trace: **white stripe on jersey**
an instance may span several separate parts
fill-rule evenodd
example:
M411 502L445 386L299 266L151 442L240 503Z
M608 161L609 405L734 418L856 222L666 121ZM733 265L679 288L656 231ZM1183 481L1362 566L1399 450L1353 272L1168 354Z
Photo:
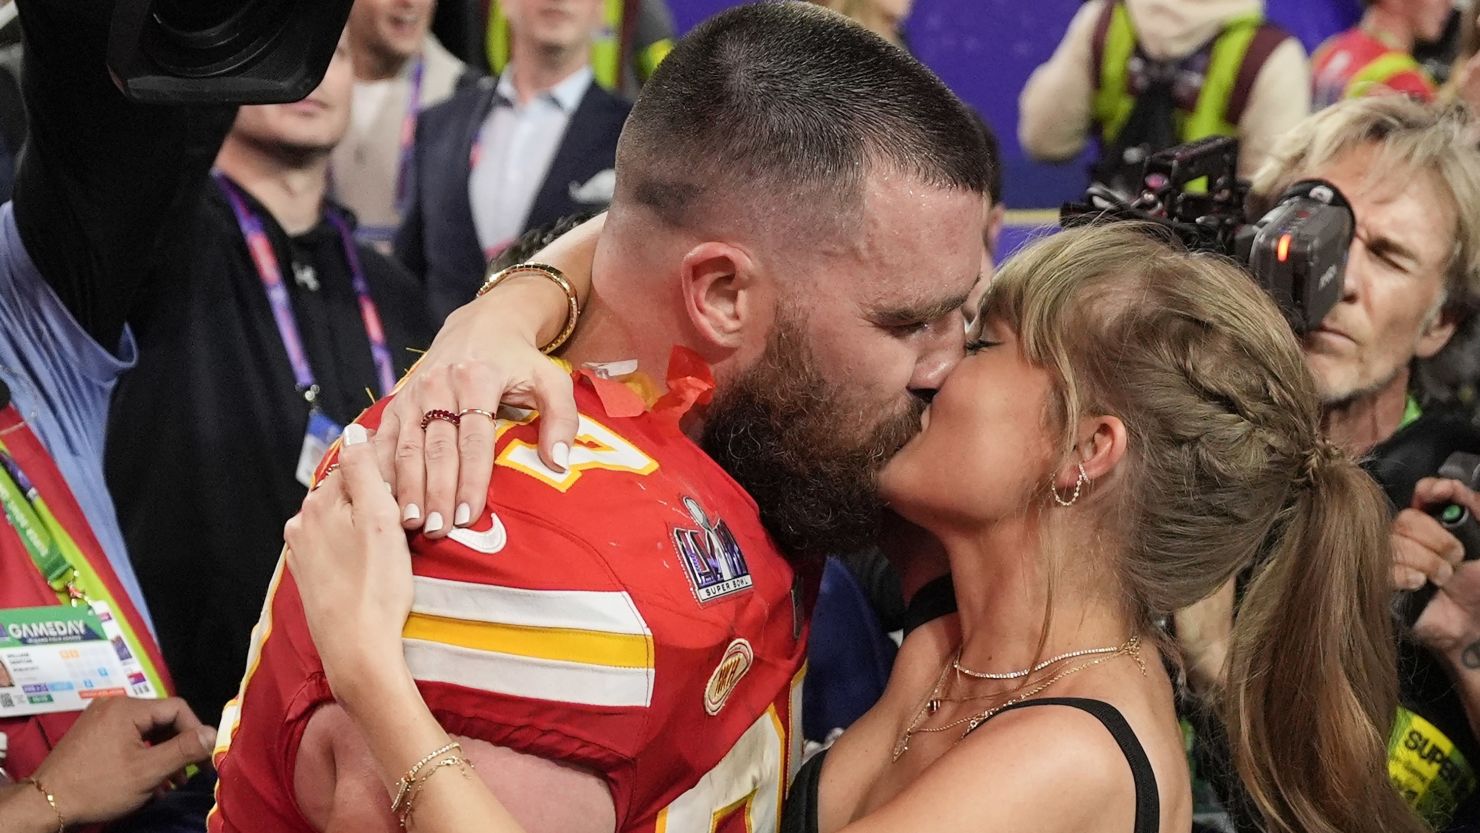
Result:
M500 694L559 702L611 707L649 707L652 701L654 678L653 668L629 668L554 660L474 649L421 639L403 639L406 660L415 680L426 682L442 682Z
M418 576L414 578L413 613L477 622L494 623L520 627L569 629L651 637L651 633L629 594L621 591L532 590L479 584Z

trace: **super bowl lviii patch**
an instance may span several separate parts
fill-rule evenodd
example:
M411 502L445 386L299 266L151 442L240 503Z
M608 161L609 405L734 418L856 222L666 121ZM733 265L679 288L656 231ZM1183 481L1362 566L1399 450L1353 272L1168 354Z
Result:
M681 501L698 528L678 527L671 530L676 552L698 601L703 604L750 589L753 583L746 560L736 539L725 521L717 517L711 518L696 499L685 496Z

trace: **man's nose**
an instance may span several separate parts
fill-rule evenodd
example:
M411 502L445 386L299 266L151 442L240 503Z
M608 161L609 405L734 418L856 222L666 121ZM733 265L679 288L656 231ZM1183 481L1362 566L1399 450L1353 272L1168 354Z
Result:
M965 342L965 322L962 312L956 311L944 318L934 330L933 336L924 347L915 367L909 386L911 391L919 395L931 396L939 388L951 371L964 356Z
M1341 301L1350 303L1359 300L1366 283L1369 254L1360 240L1354 240L1351 245L1343 275Z

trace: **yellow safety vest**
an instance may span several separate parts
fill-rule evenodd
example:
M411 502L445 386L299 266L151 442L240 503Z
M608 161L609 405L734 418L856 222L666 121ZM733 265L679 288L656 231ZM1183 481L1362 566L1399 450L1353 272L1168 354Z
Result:
M1255 14L1231 19L1214 42L1203 84L1192 113L1177 112L1178 132L1181 142L1189 142L1213 136L1237 136L1237 125L1229 121L1227 111L1250 45L1264 22L1263 15ZM1128 12L1123 2L1114 2L1105 36L1100 68L1100 83L1093 100L1093 114L1107 146L1117 138L1132 113L1136 100L1129 91L1129 64L1136 48L1136 35Z
M1368 94L1374 86L1384 86L1392 78L1407 72L1415 72L1427 79L1430 75L1411 54L1395 51L1384 54L1370 62L1354 75L1348 84L1344 93L1345 98L1358 98Z

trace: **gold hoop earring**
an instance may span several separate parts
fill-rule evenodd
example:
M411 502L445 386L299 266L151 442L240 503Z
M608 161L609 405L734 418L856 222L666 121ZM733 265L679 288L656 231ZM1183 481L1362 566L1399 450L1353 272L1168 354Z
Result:
M1083 486L1090 482L1082 463L1078 463L1078 474L1071 497L1066 500L1060 496L1053 482L1050 482L1050 491L1056 503L1062 507L1069 507L1075 504L1080 497Z

